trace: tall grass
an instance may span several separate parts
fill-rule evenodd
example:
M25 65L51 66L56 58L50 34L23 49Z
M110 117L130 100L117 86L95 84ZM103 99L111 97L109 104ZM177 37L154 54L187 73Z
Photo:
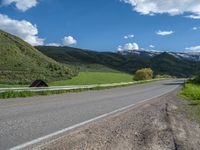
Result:
M188 99L190 105L185 108L186 112L188 112L189 117L193 120L195 120L199 122L200 122L200 85L192 82L189 82L188 84L187 82L183 88L180 93L181 95L182 96Z
M200 85L196 84L188 83L187 82L181 92L182 96L183 94L184 96L189 98L193 100L199 100L200 102Z

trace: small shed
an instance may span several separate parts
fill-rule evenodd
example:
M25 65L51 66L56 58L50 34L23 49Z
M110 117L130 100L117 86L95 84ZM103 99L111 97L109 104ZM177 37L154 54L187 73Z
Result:
M46 83L42 80L36 80L29 86L32 87L48 87L48 84Z

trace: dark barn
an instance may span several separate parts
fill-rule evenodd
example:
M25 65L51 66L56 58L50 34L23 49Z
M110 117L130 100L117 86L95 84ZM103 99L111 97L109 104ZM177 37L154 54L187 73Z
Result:
M42 80L36 80L29 86L32 87L48 87L47 83L46 83Z

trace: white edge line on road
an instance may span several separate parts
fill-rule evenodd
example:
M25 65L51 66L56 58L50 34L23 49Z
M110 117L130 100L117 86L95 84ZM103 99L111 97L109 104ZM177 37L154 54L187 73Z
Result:
M12 148L9 149L11 150L16 150L25 149L25 148L34 144L36 144L43 141L44 140L46 140L53 137L71 130L87 124L103 118L111 115L125 110L141 103L157 98L168 93L173 91L179 87L180 86L176 86L175 88L168 90L168 91L161 94L157 96L141 101L137 103L126 106L113 111L108 113L106 113L97 117L91 119L77 124L66 128L55 132L50 134L36 139L31 141L17 146ZM39 145L39 147L43 146L41 145L43 144ZM52 143L50 142L46 144Z

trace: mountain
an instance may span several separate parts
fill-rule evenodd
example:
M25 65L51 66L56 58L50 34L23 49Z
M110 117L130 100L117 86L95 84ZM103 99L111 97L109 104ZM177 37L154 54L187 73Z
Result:
M65 66L61 64L46 56L30 45L19 38L10 34L0 30L0 83L17 84L24 83L22 84L29 83L36 79L42 79L46 81L53 81L63 79L71 78L74 74L72 70Z
M44 46L35 47L37 48L37 49L46 55L62 63L73 65L78 66L76 67L84 66L89 66L93 64L103 65L103 66L116 70L127 72L132 74L137 70L144 67L150 67L154 70L155 74L166 74L179 77L187 77L197 73L200 68L200 62L188 60L189 59L180 59L168 53L160 53L150 57L151 56L143 55L124 55L120 53L104 52L98 52L68 47L58 47ZM86 67L83 69L88 68ZM97 69L99 68L94 68Z
M123 55L134 55L150 58L152 58L163 53L162 51L150 50L125 50L117 52ZM181 59L195 61L200 61L200 53L189 53L173 52L166 52L169 54L177 58L177 59Z
M173 76L182 77L189 77L197 73L200 68L200 62L195 61L197 62L181 59L179 59L170 54L166 52L164 52L152 58L151 59L151 68L153 68L156 74L168 74ZM198 66L198 70L197 68Z

